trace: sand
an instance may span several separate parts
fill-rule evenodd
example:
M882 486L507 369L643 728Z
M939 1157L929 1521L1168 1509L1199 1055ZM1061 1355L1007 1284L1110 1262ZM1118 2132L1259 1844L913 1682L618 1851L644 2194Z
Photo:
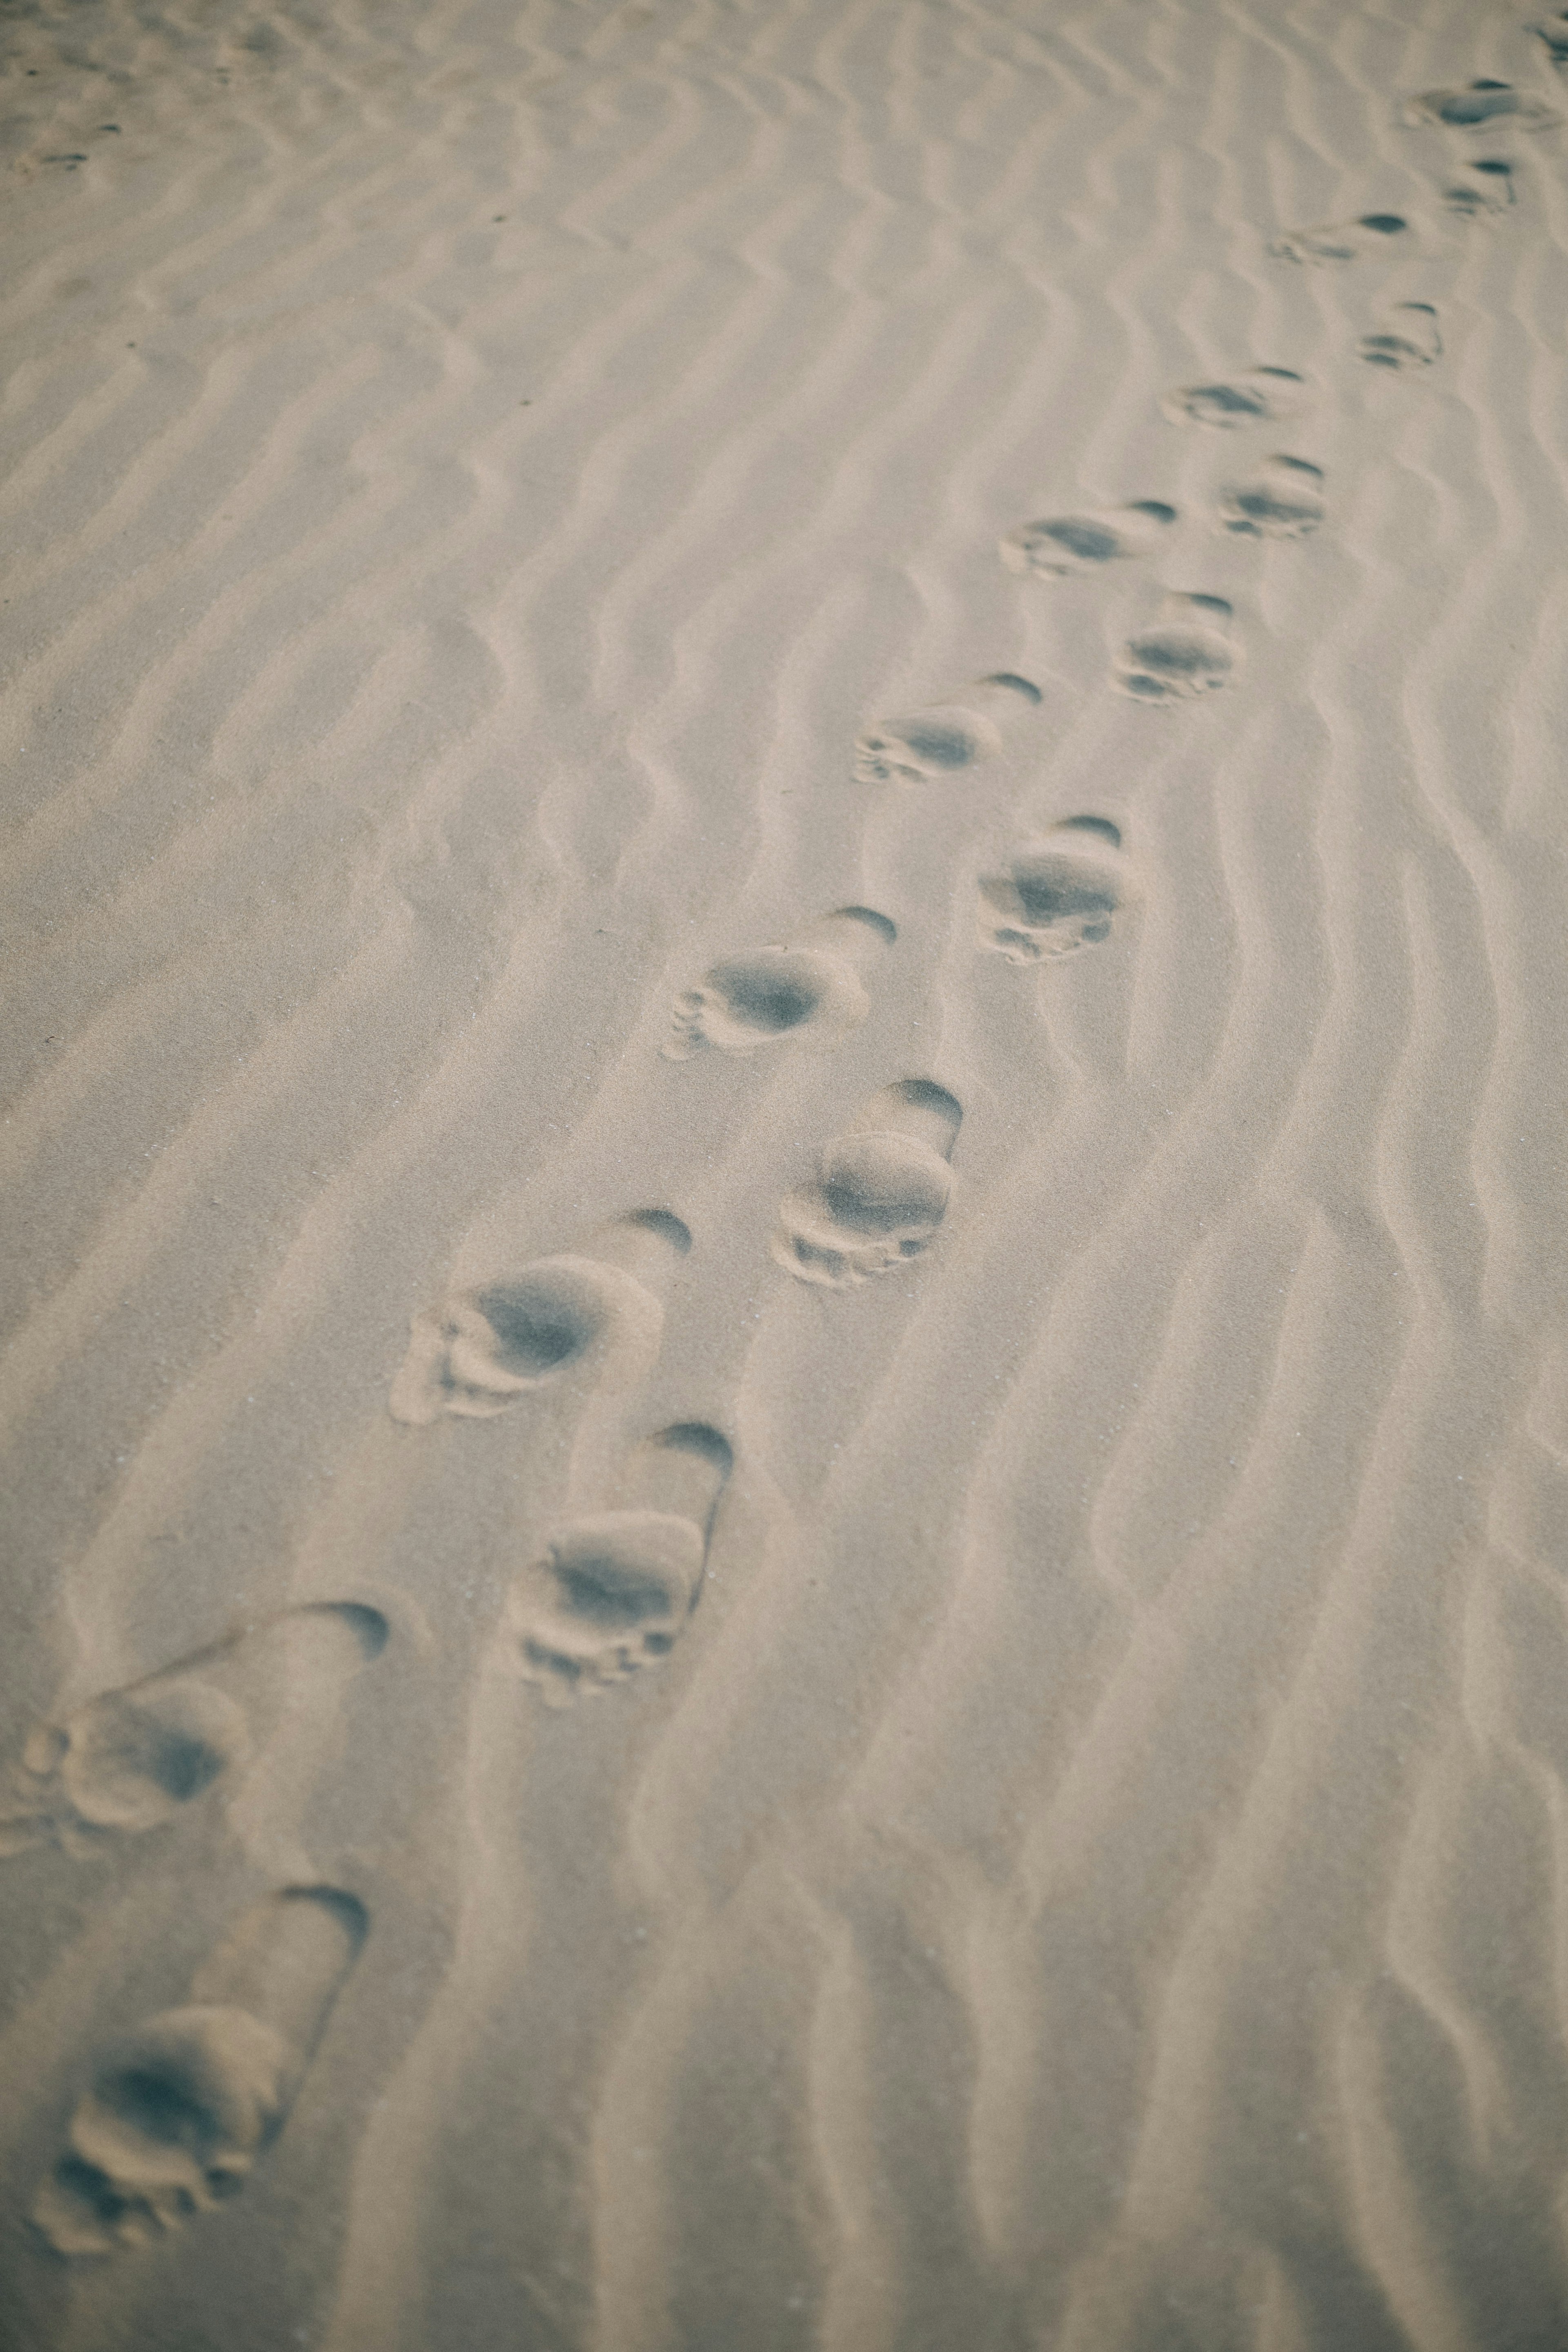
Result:
M0 2346L24 2352L1552 2352L1568 2341L1568 1255L1563 1186L1568 18L1472 0L14 0L1 12L5 509L4 1720L0 1790Z

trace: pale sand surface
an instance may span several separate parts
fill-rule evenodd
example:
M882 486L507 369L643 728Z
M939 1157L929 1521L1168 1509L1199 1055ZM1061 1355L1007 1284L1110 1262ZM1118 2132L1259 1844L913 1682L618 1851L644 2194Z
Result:
M1557 2352L1568 2340L1568 1386L1563 855L1568 610L1568 82L1520 0L5 0L3 141L5 1171L0 2344L25 2352Z

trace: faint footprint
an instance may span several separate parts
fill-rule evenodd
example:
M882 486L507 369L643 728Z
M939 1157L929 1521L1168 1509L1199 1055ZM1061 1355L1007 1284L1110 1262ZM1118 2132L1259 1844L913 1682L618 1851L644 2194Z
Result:
M870 1008L863 973L898 936L894 923L870 908L852 906L840 908L814 924L795 945L770 947L711 965L700 984L676 999L672 1036L662 1050L668 1059L685 1059L710 1047L728 1054L745 1054L773 1042L800 1040L827 1047L865 1020Z
M1568 9L1563 9L1548 20L1531 28L1545 47L1551 63L1560 70L1568 70Z
M387 1620L374 1607L349 1602L306 1604L196 1653L153 1675L89 1700L58 1722L40 1722L27 1737L22 1762L11 1769L0 1795L0 1857L51 1842L78 1860L102 1853L118 1839L162 1827L221 1780L237 1775L252 1755L260 1717L276 1706L276 1694L338 1683L380 1654L389 1637Z
M1175 388L1165 395L1162 404L1164 413L1177 422L1190 421L1221 428L1282 420L1300 412L1311 399L1311 385L1294 370L1265 365L1247 370L1234 378L1210 383Z
M704 1423L669 1426L633 1449L622 1473L618 1507L569 1520L514 1582L505 1617L524 1678L539 1685L547 1703L563 1706L578 1695L594 1696L668 1655L686 1626L700 1595L713 1517L731 1465L731 1448L718 1431Z
M1221 528L1231 534L1296 541L1311 534L1321 523L1325 511L1322 495L1323 472L1307 460L1281 454L1267 458L1257 478L1222 490L1217 506Z
M1122 692L1146 702L1163 702L1195 698L1229 684L1238 659L1227 632L1233 607L1224 599L1204 594L1172 593L1163 599L1157 625L1128 641L1114 666L1114 681Z
M1408 371L1429 366L1441 355L1442 348L1436 311L1430 304L1404 302L1386 314L1384 330L1362 337L1358 349L1360 357L1369 363L1391 370Z
M1387 248L1409 229L1406 218L1393 213L1371 213L1346 223L1326 224L1285 234L1268 247L1271 256L1303 264L1347 263Z
M447 1413L460 1417L490 1418L567 1370L616 1328L656 1344L664 1318L658 1287L691 1244L688 1228L668 1210L648 1210L616 1219L590 1236L581 1251L542 1258L510 1277L449 1294L440 1306L414 1317L409 1351L390 1389L389 1411L401 1423L426 1426Z
M1108 562L1143 556L1156 545L1164 530L1178 520L1177 509L1162 501L1148 499L1109 510L1086 511L1025 523L1005 535L999 543L1002 561L1009 570L1025 576L1068 576L1091 571Z
M980 878L978 921L982 942L1016 964L1029 964L1063 956L1109 938L1115 915L1129 896L1122 871L1121 830L1109 819L1078 815L1052 827L1047 839L1015 853L1002 873Z
M1027 679L1012 673L996 673L981 678L951 699L871 725L857 738L853 772L858 782L918 783L944 775L1001 752L1004 747L1003 728L1025 708L1037 706L1042 699L1039 688Z
M1562 119L1557 110L1545 101L1500 80L1479 79L1462 89L1435 89L1415 95L1405 105L1405 120L1414 124L1434 124L1447 128L1470 129L1505 119L1526 130L1541 130L1555 126Z
M1463 217L1472 218L1502 215L1516 203L1511 163L1495 157L1472 160L1461 167L1463 174L1442 191L1442 202L1449 211Z
M69 2256L103 2256L121 2247L144 2244L237 2193L286 2123L337 1995L358 1958L369 1924L363 1906L353 1895L324 1886L295 1886L275 1893L246 1912L195 1975L187 2005L159 2013L106 2052L68 2126L66 2152L46 2177L31 2218L58 2252Z
M944 1218L952 1189L951 1155L963 1113L954 1097L928 1080L906 1080L886 1087L870 1098L848 1131L830 1143L821 1154L817 1177L784 1197L771 1249L776 1262L800 1279L831 1287L847 1287L891 1270L927 1249Z

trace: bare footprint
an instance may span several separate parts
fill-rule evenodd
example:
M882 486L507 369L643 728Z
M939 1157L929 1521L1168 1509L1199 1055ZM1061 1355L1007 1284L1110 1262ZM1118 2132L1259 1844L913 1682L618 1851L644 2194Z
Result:
M1165 530L1178 521L1177 510L1161 500L1139 500L1113 509L1079 512L1024 523L1003 537L998 545L1004 565L1019 575L1065 577L1093 571L1109 562L1144 556L1157 544Z
M1390 213L1372 213L1345 223L1321 225L1287 233L1268 245L1270 256L1309 265L1347 263L1387 249L1408 232L1409 225L1404 216Z
M1460 174L1442 191L1442 201L1448 211L1463 218L1472 219L1501 216L1516 204L1512 164L1501 158L1479 158L1460 166Z
M1194 422L1218 428L1232 428L1259 422L1276 422L1295 415L1310 403L1311 388L1307 380L1293 370L1266 365L1247 370L1231 379L1173 389L1161 403L1165 414L1176 422Z
M1568 8L1556 13L1552 17L1530 28L1545 47L1550 62L1559 70L1568 71Z
M563 1706L578 1696L595 1696L667 1656L686 1627L700 1591L713 1518L731 1465L731 1448L719 1432L705 1423L682 1423L667 1428L634 1448L622 1473L617 1507L569 1520L517 1579L509 1596L506 1622L524 1678L538 1685L547 1703Z
M1129 897L1121 853L1121 832L1110 819L1078 815L1053 826L1045 840L1016 852L1000 873L982 877L978 887L978 925L982 943L1016 963L1030 965L1066 955L1109 938L1116 913Z
M816 1178L784 1196L771 1247L775 1261L801 1280L834 1288L847 1287L889 1271L923 1252L934 1239L945 1214L952 1191L951 1155L963 1113L955 1097L930 1080L905 1080L883 1088L871 1097L848 1130L823 1150Z
M1361 338L1358 354L1365 362L1394 371L1414 371L1430 366L1442 353L1436 310L1425 303L1402 303L1387 313L1384 329Z
M102 1853L120 1839L162 1827L222 1781L231 1782L247 1763L281 1691L295 1699L345 1679L381 1654L388 1638L388 1621L372 1606L350 1602L307 1604L199 1652L153 1675L86 1702L62 1719L37 1724L0 1793L0 1857L50 1842L79 1860Z
M873 725L857 738L853 774L860 782L916 784L949 774L1003 751L1005 727L1023 710L1041 703L1040 689L1027 679L1012 673L995 673L975 681L952 698Z
M849 906L819 919L795 945L769 947L712 965L697 986L676 999L672 1036L662 1050L668 1059L687 1059L709 1047L731 1055L749 1053L771 1043L796 1040L828 1047L865 1020L870 1008L863 974L898 934L890 919L864 907Z
M1219 495L1218 510L1220 528L1230 534L1297 541L1313 533L1324 520L1323 471L1307 460L1281 454L1267 458L1256 478L1225 489Z
M591 1235L581 1251L540 1259L513 1276L453 1292L438 1306L413 1318L409 1350L388 1395L392 1418L409 1425L428 1425L442 1417L491 1418L566 1371L618 1328L656 1344L664 1316L659 1286L691 1244L688 1228L668 1211L649 1209L614 1221Z
M122 2247L145 2244L237 2192L288 2119L335 2000L356 1960L367 1929L366 1914L354 1896L327 1886L283 1888L247 1910L195 1975L187 2005L159 2013L105 2053L69 2123L66 2151L47 2176L32 2209L32 2220L59 2253L68 2256L104 2256Z
M1171 593L1163 599L1156 625L1127 641L1114 667L1113 680L1122 693L1146 702L1163 703L1197 698L1229 684L1239 659L1229 635L1232 608L1225 599L1205 594Z
M1543 100L1498 79L1479 79L1463 88L1439 89L1417 94L1406 101L1404 111L1406 122L1466 130L1505 120L1527 131L1543 130L1555 126L1562 119L1557 110Z

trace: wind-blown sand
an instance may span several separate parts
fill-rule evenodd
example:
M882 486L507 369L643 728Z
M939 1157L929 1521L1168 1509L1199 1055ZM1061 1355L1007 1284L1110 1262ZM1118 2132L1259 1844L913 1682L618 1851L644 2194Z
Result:
M1568 1391L1562 747L1568 726L1568 17L1486 0L12 0L3 12L6 1199L0 1921L0 2344L13 2352L1553 2352L1568 2340Z

